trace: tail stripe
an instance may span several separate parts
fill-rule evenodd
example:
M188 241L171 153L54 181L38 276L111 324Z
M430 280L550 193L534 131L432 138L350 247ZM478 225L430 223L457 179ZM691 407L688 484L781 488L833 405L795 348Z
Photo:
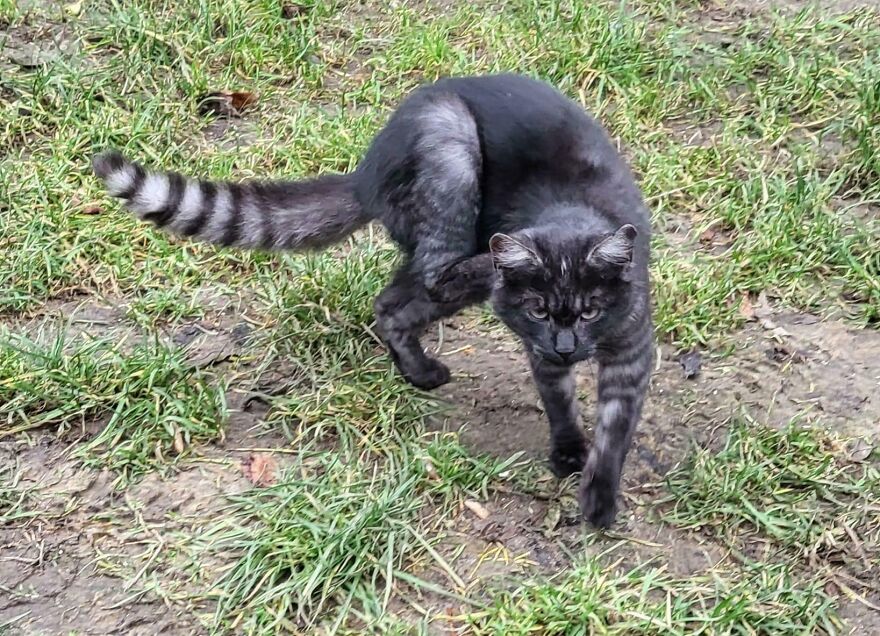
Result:
M217 191L216 185L212 182L200 182L202 198L202 205L198 215L183 228L182 233L185 236L193 236L199 234L205 225L213 210Z
M198 238L213 243L219 242L225 234L227 225L232 215L231 210L231 195L228 183L219 183L217 186L217 192L212 213L209 217L205 226L202 231L198 234Z
M249 240L251 244L261 247L265 245L265 214L259 203L259 197L256 189L253 184L249 184L243 187L243 200L241 206L241 216L239 240L240 243Z
M241 233L242 210L241 210L243 195L242 187L234 183L227 184L230 202L228 219L224 223L225 229L219 242L221 246L231 246L237 241Z
M262 184L257 182L252 185L251 190L254 210L254 214L261 227L260 242L261 247L268 249L274 247L274 229L273 216L270 212L270 207L269 198L266 192L266 187Z
M113 177L116 178L116 175L122 175L120 178L120 187L117 196L124 199L129 200L139 191L146 177L146 173L143 167L138 164L130 164L122 171L118 172L114 172Z
M181 200L178 213L172 218L170 227L174 232L181 233L193 220L197 218L202 208L202 189L199 182L191 179L187 179L183 196Z
M326 175L295 181L246 182L240 183L203 181L172 172L151 171L111 150L94 156L91 164L96 175L104 181L109 194L125 200L128 209L142 219L168 231L204 242L249 248L304 250L322 248L337 243L373 218L361 206L357 196L357 179L355 175Z
M130 207L143 218L145 214L159 212L164 206L169 194L169 182L165 175L148 172L146 177L141 186L139 191L130 198Z
M158 227L164 227L173 217L177 212L183 196L186 185L185 179L178 173L171 172L167 174L168 182L168 194L167 199L162 207L158 211L145 213L142 219L152 222Z

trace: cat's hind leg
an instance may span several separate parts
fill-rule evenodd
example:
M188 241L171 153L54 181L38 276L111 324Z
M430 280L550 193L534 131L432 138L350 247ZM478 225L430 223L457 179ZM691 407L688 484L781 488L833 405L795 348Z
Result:
M405 248L409 259L374 303L378 328L401 372L414 385L429 389L449 381L449 371L442 363L426 354L419 340L426 327L435 321L453 314L466 306L487 299L493 279L491 261L486 255L477 255L477 221L481 206L481 180L482 158L476 123L464 102L456 95L441 93L424 96L407 107L403 116L409 142L404 161L387 174L379 189L383 212L380 217L394 239Z
M374 304L377 326L397 367L410 383L423 389L432 389L449 381L450 373L446 366L426 353L419 340L425 329L434 321L453 315L465 307L485 300L491 291L492 281L491 269L487 270L484 254L461 261L445 271L445 276L435 287L436 295L429 293L418 272L413 272L409 264L404 265L397 271L389 285L379 294Z
M408 179L387 190L386 204L389 212L383 215L383 222L397 241L405 246L410 258L408 269L430 291L441 284L447 270L459 261L477 254L477 222L482 203L481 188L482 157L477 125L464 102L455 95L442 93L431 96L413 108L409 121L413 134L406 161Z

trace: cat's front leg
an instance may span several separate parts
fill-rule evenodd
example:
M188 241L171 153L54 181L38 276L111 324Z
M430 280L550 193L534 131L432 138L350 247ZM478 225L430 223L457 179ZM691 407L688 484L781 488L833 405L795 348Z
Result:
M559 366L532 355L530 359L533 376L550 425L550 439L551 443L550 468L557 477L565 477L582 470L586 456L586 448L585 437L579 420L574 372L572 366Z
M628 347L614 354L599 359L598 370L597 423L592 446L583 471L580 489L580 503L584 518L596 527L608 527L613 523L616 513L616 501L623 465L641 413L642 406L649 382L652 359L649 334L640 348Z

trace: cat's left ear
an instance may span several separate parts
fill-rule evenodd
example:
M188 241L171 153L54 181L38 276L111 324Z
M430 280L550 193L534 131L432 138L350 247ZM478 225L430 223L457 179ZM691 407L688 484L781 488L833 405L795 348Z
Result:
M601 241L590 250L586 261L588 266L599 269L609 267L626 268L631 264L633 256L634 242L638 233L635 227L629 223L621 227L615 232Z
M505 270L529 269L541 265L542 261L537 253L524 239L496 232L490 239L489 246L496 269Z

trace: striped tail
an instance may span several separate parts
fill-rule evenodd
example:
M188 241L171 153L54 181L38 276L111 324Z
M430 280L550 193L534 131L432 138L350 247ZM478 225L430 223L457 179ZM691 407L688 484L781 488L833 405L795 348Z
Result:
M369 221L355 197L351 175L331 175L299 181L275 182L218 183L187 178L173 172L151 172L115 151L106 151L94 157L92 163L95 174L102 179L110 195L125 200L126 206L140 218L174 234L214 244L247 248L303 250L323 248L338 242Z

